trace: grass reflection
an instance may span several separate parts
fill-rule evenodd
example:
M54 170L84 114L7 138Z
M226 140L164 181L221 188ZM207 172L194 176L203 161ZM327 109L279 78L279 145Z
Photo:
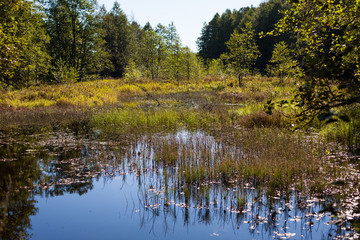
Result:
M149 134L132 138L119 135L111 141L103 141L79 138L68 132L56 132L33 136L15 143L4 143L2 150L2 184L2 220L1 224L3 237L25 235L30 227L29 217L36 213L34 195L55 197L66 193L84 195L94 187L93 181L102 179L110 185L113 178L120 178L124 183L129 178L135 178L138 184L138 201L141 217L140 224L146 225L154 221L164 221L165 233L173 222L182 219L185 225L194 223L207 224L231 225L235 231L248 231L252 234L263 233L272 238L290 238L300 228L305 237L316 226L324 229L324 235L341 236L349 235L355 236L348 217L356 217L350 214L341 217L346 210L343 204L346 200L331 196L335 185L338 191L344 191L350 184L331 184L327 179L341 179L346 177L348 183L356 182L356 177L350 181L350 172L350 168L342 168L340 159L347 156L335 157L331 152L331 146L325 146L319 138L301 133L291 134L275 129L263 129L259 130L255 128L244 131L234 131L209 134L205 132L183 130L173 133ZM9 209L15 205L23 215L10 219ZM16 225L23 223L21 232L8 227L9 224Z

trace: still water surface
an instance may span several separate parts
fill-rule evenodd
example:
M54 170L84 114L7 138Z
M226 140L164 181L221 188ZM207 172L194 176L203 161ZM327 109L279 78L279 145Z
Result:
M33 239L328 239L343 238L353 233L347 225L335 225L336 220L329 211L322 211L330 200L307 196L295 192L286 199L280 195L271 196L249 185L239 186L235 184L225 186L219 182L209 182L194 186L184 186L176 176L178 166L161 165L157 160L159 152L168 156L170 150L164 151L159 148L159 142L174 141L178 144L189 145L192 151L177 151L175 158L199 158L207 156L214 161L223 153L224 148L234 156L239 149L229 148L212 137L200 132L180 132L159 137L143 136L133 141L99 142L88 140L78 140L71 134L54 133L45 139L37 139L32 145L28 141L2 140L0 146L2 191L1 238L6 239L28 238ZM241 207L235 204L235 199L244 199ZM206 149L204 153L199 153L201 149Z

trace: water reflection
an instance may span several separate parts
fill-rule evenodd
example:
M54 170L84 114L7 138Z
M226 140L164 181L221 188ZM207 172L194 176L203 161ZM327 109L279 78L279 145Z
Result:
M15 144L11 145L4 144L0 144L0 200L1 204L0 221L0 239L21 239L29 237L28 230L31 225L29 217L36 214L37 210L35 204L34 195L31 190L36 183L40 175L40 170L36 158L27 152L27 147Z
M37 223L44 215L38 213L46 205L42 199L53 198L59 199L60 204L75 195L83 202L93 198L100 202L111 201L107 206L98 205L99 210L105 207L112 209L119 208L118 203L122 202L121 210L125 226L136 215L138 226L143 233L134 236L140 239L145 237L149 234L156 239L166 238L170 235L172 239L204 237L204 233L200 233L201 226L207 226L218 231L207 233L205 237L220 237L231 239L241 236L247 238L272 239L325 239L357 237L348 222L335 223L337 219L332 214L330 206L334 205L335 198L323 199L292 190L285 197L279 192L269 193L252 182L238 181L228 178L211 178L204 176L197 167L205 162L205 167L212 169L220 158L242 158L242 149L224 144L223 142L201 132L181 131L175 134L169 134L142 136L132 141L123 139L105 142L77 139L69 133L56 133L43 137L36 136L32 142L2 142L0 146L0 194L1 198L0 233L1 239L28 239L33 232L35 236L46 229L31 230L32 220ZM116 234L116 227L112 228L112 224L108 223L107 230L108 234ZM83 214L75 208L71 209L73 217ZM195 178L186 174L193 169L198 171ZM91 238L102 238L94 231ZM107 218L104 212L99 218L103 221ZM129 202L133 205L132 211L128 211ZM125 228L123 234L129 234ZM115 196L118 200L111 202ZM107 192L107 187L113 190Z

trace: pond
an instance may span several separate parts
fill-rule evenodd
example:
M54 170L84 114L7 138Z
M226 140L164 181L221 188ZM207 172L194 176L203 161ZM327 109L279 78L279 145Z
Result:
M0 239L355 239L359 236L348 221L341 220L334 213L336 207L335 200L330 197L324 198L303 193L291 188L286 195L276 191L271 194L251 181L236 182L232 179L205 177L203 171L217 175L214 170L217 160L226 158L239 159L245 154L241 146L230 145L218 138L202 132L182 130L174 133L151 134L131 137L126 136L110 141L98 141L93 138L79 137L70 132L52 132L42 135L22 136L22 138L1 138L0 143L0 180L1 188ZM188 175L189 168L196 175Z

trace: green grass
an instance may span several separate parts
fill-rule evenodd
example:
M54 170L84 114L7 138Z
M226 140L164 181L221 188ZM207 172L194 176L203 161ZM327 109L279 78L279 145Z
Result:
M334 173L323 158L326 154L324 148L325 144L324 139L328 141L337 141L356 147L360 139L358 131L360 125L354 112L350 122L338 122L327 125L320 130L320 136L307 136L309 133L291 132L287 129L293 120L286 115L291 116L293 110L276 108L271 115L265 113L264 105L268 99L279 100L291 97L297 82L288 78L283 83L271 78L249 77L243 80L243 86L239 87L230 84L231 80L222 81L209 79L196 83L174 83L166 81L150 81L144 80L133 82L122 80L106 80L49 86L41 86L2 93L0 99L0 130L8 135L15 129L25 129L27 133L34 131L46 131L60 128L69 129L78 133L100 131L103 137L131 134L141 135L150 133L171 132L187 129L195 132L201 130L231 146L243 149L241 154L235 155L228 149L220 149L215 162L208 147L198 142L198 148L194 149L187 145L181 146L172 138L159 143L158 162L164 165L175 165L179 167L179 179L187 184L199 183L205 181L221 181L225 183L236 181L251 181L271 191L278 189L286 190L291 186L301 189L313 189L315 185L325 186L326 177ZM175 152L180 152L189 158L179 159ZM324 171L319 173L319 167Z
M106 112L97 113L93 115L92 120L94 127L104 129L108 132L128 133L129 132L148 132L169 131L184 128L194 129L195 128L207 128L216 125L220 125L220 120L217 114L199 110L188 109L188 108L173 110L174 109L154 107L147 109L143 109L139 107L132 108L122 108L114 110L112 109Z
M337 115L334 119L338 120L321 126L319 133L324 137L325 137L328 142L337 142L343 145L347 146L350 151L355 151L355 152L360 150L360 107L358 103L357 105L351 106L347 108L338 108ZM347 116L350 118L345 121L336 117L339 116Z

